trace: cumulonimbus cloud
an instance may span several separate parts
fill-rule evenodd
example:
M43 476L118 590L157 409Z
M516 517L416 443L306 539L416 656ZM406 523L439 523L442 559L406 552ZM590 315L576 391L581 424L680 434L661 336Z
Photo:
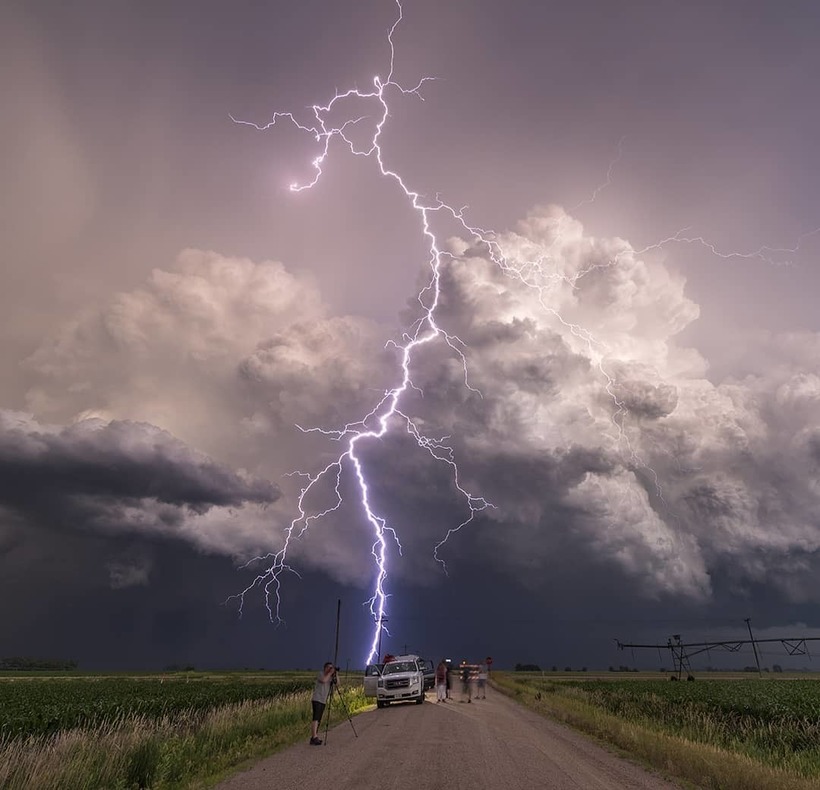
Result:
M511 498L498 490L495 504L521 510L541 531L528 531L523 553L538 552L554 528L571 532L589 552L619 565L628 575L642 579L647 593L682 592L698 597L709 594L716 571L742 586L753 581L783 586L782 567L799 558L809 561L820 546L820 506L816 450L820 415L820 378L799 365L785 363L743 378L714 384L705 377L707 366L700 353L677 342L676 336L699 312L685 293L685 281L660 264L643 261L624 240L588 238L578 222L553 208L529 218L499 242L508 255L537 262L543 273L530 274L528 287L503 273L478 250L466 248L450 268L447 304L452 328L466 344L470 380L483 396L457 410L430 401L443 387L439 376L425 401L432 414L450 414L441 430L463 437L464 453L479 480L518 458L548 459L559 468L547 478L525 474ZM817 337L790 336L791 359L806 357L794 347L817 348ZM578 459L586 459L587 469L577 469ZM572 475L559 472L571 462ZM808 572L803 587L813 586Z
M229 437L238 430L235 414L237 364L263 340L296 321L317 321L325 312L311 278L293 276L277 261L256 262L190 249L182 252L171 271L156 269L142 287L116 295L108 305L86 311L43 342L23 366L31 382L27 397L27 409L43 418L66 422L86 417L138 420L156 424L215 455L229 445Z
M440 324L463 341L467 368L447 344L424 346L414 361L414 384L402 408L430 436L448 436L461 466L461 484L496 504L473 524L487 539L469 549L472 561L489 563L520 579L564 558L585 557L632 581L648 595L682 594L701 600L713 594L715 575L741 593L749 584L771 584L795 599L820 597L813 575L820 538L820 378L814 373L820 341L811 333L771 336L762 344L757 364L746 349L736 378L709 381L707 360L678 336L700 314L681 275L635 251L625 239L592 237L567 213L550 206L536 211L497 243L517 268L503 272L480 247L455 239L443 273ZM316 434L302 435L292 426L335 428L364 417L397 378L397 358L382 330L367 318L330 316L314 283L290 275L280 264L256 264L190 251L172 273L156 272L146 286L79 320L28 362L32 412L138 417L176 431L187 442L254 470L318 470L339 451L339 444ZM406 555L395 572L429 580L438 570L430 551L449 528L467 515L445 467L431 459L397 422L395 432L361 452L372 477L374 500L401 532ZM349 581L369 583L369 534L356 506L316 524L296 547L296 558ZM208 545L219 550L248 544L261 528L269 541L294 515L298 483L291 478L284 497L267 510L268 524L249 512L227 528L209 523ZM468 543L456 534L440 553L456 566ZM411 300L404 323L418 316Z

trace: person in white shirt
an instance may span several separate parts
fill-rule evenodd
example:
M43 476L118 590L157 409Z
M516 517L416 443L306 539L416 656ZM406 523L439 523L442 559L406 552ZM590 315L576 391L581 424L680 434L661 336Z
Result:
M480 663L478 671L478 687L476 695L476 699L486 699L486 683L488 676L488 668L486 663Z
M437 698L437 702L447 702L447 676L448 668L443 658L439 663L435 671L435 685Z
M318 736L318 732L323 713L325 709L331 688L331 684L336 681L336 669L331 662L326 662L322 671L318 673L312 698L312 717L310 745L322 745L322 741Z

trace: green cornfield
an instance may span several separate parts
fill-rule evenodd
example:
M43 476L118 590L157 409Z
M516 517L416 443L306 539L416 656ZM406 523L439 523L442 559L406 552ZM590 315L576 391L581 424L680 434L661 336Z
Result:
M310 721L310 698L316 672L286 673L239 673L137 676L0 677L0 786L6 790L175 790L210 783L246 760L260 756L308 737ZM361 674L340 679L339 689L351 714L369 706L362 689ZM332 720L338 721L340 714L337 709Z
M510 674L505 685L538 701L573 701L607 713L648 730L715 747L748 757L764 765L788 771L805 778L820 778L820 679L752 679L744 680L700 679L695 682L671 682L667 680L553 680L535 675L519 679Z
M640 719L690 739L729 747L751 755L765 757L774 764L804 762L820 772L820 682L812 680L772 681L724 681L706 680L693 683L674 683L666 681L569 684L585 693L592 702L617 715Z
M246 678L236 675L189 677L180 676L160 677L119 677L113 676L33 679L9 678L0 680L0 737L53 734L59 731L80 727L87 728L136 715L150 719L174 716L178 714L205 711L225 705L267 699L312 689L314 674L299 676L273 674L268 678L261 678L257 675Z

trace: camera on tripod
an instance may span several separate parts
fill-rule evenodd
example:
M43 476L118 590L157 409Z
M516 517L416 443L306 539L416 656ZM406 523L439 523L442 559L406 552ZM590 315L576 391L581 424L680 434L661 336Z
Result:
M341 668L334 663L338 660L339 630L341 603L341 598L337 601L335 650L333 662L328 661L323 667L323 671L320 675L320 680L324 680L328 674L327 669L329 665L330 671L329 686L326 697L327 715L325 719L325 737L323 741L317 738L311 743L322 743L327 744L327 738L333 703L340 707L348 719L355 737L358 737L345 698L344 690L339 687L338 678Z

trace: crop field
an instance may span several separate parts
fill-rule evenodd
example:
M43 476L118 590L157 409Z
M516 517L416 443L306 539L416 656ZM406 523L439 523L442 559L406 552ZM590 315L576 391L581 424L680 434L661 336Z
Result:
M518 678L515 673L508 673L499 683L518 696L529 697L536 705L552 703L603 712L642 729L689 742L711 746L804 779L820 779L820 679L699 679L694 682L671 682L667 680L605 680L553 679L538 675Z
M692 683L660 681L568 683L568 688L582 691L591 702L617 715L646 722L691 739L732 747L755 756L766 756L775 764L791 762L802 755L806 767L815 766L811 773L820 773L820 682L814 680L766 681L753 680L725 681L706 680Z
M232 675L119 677L115 676L51 678L5 678L0 681L0 738L50 734L77 727L92 727L136 715L153 719L210 710L221 706L255 700L262 700L306 690L313 687L314 673L272 673L267 677L260 675Z
M307 737L310 720L310 697L316 673L306 672L204 673L141 675L0 676L0 787L10 790L73 790L77 788L153 788L157 790L186 787L192 782L210 781L244 761ZM339 689L351 714L368 706L362 693L361 675L353 672L349 677L340 677ZM332 719L341 715L337 707Z

